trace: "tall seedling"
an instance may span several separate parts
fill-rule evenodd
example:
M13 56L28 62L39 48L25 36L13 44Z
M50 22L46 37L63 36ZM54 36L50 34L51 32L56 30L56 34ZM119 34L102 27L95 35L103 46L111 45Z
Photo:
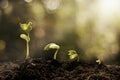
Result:
M20 26L21 28L25 33L24 34L20 34L20 37L26 41L26 57L24 58L29 59L30 57L29 52L30 54L29 50L29 46L30 38L30 33L32 29L32 22L27 23L21 24L20 22Z

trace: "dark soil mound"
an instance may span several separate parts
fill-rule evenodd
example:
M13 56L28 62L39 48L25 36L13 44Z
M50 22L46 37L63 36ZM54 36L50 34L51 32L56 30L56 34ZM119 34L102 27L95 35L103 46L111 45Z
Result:
M61 63L57 61L53 60L42 61L41 59L30 59L32 60L25 61L19 65L11 63L6 63L7 64L6 68L5 65L4 67L5 63L3 65L0 66L0 80L119 80L120 78L120 66L112 65L106 66L102 64L100 65L95 63L91 64L78 62L77 61L67 62L61 62ZM10 67L7 67L8 66Z

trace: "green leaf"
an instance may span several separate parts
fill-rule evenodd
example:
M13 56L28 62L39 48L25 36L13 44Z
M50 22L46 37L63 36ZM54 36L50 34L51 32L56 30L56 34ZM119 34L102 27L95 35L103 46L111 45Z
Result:
M96 63L101 64L102 63L100 59L98 59L97 58Z
M21 34L20 37L25 40L28 41L30 41L30 38L25 34Z
M28 27L27 24L21 24L20 22L20 26L23 31L26 31Z
M32 29L32 22L30 22L27 24L28 28L27 30L29 33Z
M77 54L74 54L69 57L71 60L72 60L76 58L77 56Z
M51 43L47 44L44 48L44 50L55 49L59 49L60 47L60 46L54 43Z
M69 59L72 60L78 57L78 55L76 51L74 50L70 50L68 51Z
M27 25L26 23L22 24L20 22L20 25L21 29L27 33L29 33L32 29L32 22L29 22Z

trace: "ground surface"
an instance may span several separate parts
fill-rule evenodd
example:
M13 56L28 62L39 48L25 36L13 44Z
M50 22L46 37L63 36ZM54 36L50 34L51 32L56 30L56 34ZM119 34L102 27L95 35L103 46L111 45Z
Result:
M106 66L102 64L100 65L96 63L92 63L92 64L78 62L74 61L70 62L65 62L61 63L57 61L53 60L42 61L41 59L30 59L29 61L17 62L5 62L0 64L0 80L119 80L120 78L120 66L112 65L108 65Z

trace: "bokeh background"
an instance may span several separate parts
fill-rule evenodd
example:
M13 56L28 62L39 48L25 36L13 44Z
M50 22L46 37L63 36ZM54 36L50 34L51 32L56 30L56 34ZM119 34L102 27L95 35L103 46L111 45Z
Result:
M46 44L53 42L61 46L58 59L61 60L65 60L67 56L67 51L71 49L72 49L76 50L79 54L80 57L85 60L90 60L96 57L100 59L104 62L106 62L110 64L120 64L120 25L120 1L118 0L0 0L0 57L0 61L18 60L25 59L25 54L26 50L25 45L25 41L20 38L19 35L24 32L21 31L19 23L28 23L30 20L33 24L33 29L30 35L31 39L30 46L30 56L33 57L38 57L43 53L43 49Z

